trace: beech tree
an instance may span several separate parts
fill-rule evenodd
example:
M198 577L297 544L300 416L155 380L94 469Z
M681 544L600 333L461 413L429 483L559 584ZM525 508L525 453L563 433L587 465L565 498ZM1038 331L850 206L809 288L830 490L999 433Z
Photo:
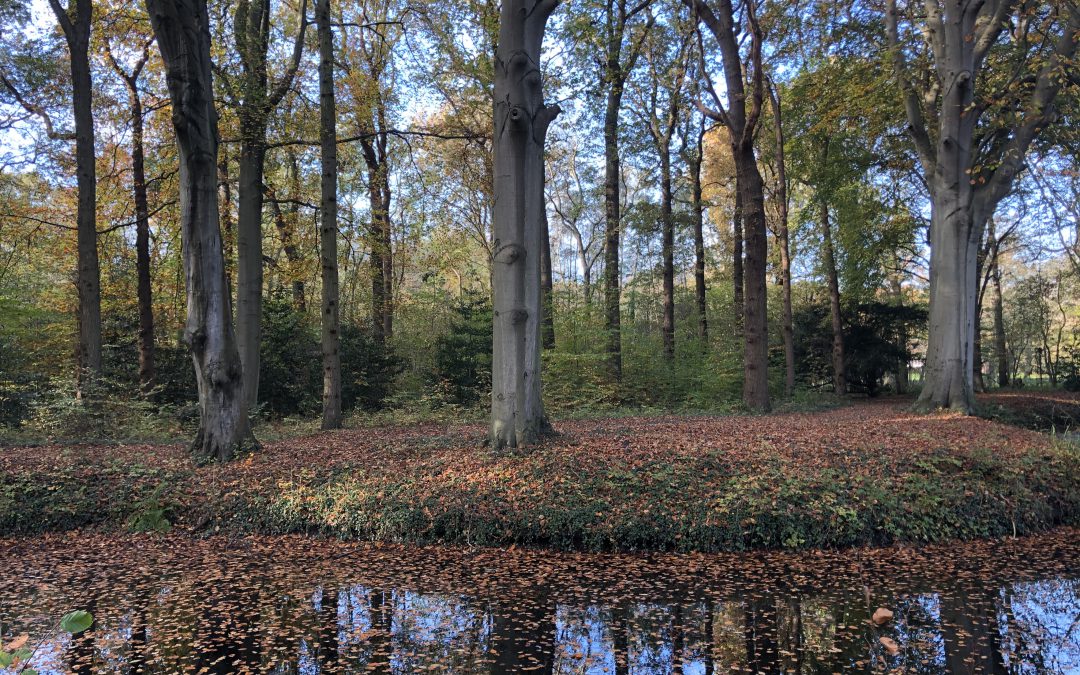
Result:
M493 140L494 188L492 271L493 309L492 413L490 439L493 448L515 447L533 442L548 429L541 398L540 364L542 303L540 278L544 212L544 145L549 124L560 112L559 106L544 104L540 60L545 24L559 0L504 0L500 16L498 44L495 57Z
M948 408L970 413L975 405L973 373L978 251L986 223L1023 170L1027 151L1034 139L1054 118L1055 98L1076 67L1074 59L1080 30L1080 5L1071 0L1032 4L1011 0L901 2L886 0L885 20L889 53L905 106L909 134L915 147L930 200L930 321L922 392L916 406L921 409Z
M218 140L217 117L214 105L210 53L210 31L206 0L145 0L164 65L172 107L172 118L178 147L180 190L180 220L187 305L184 339L191 352L195 368L200 415L199 427L191 449L197 459L228 461L239 452L259 447L251 432L243 388L243 369L233 328L230 298L227 286L218 211L217 160Z

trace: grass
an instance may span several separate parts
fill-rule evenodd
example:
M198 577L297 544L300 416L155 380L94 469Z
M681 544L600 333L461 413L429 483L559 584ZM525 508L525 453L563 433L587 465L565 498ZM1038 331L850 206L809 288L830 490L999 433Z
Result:
M483 445L484 426L423 423L366 427L267 442L261 452L227 466L194 467L182 445L56 445L0 449L0 536L89 527L104 530L173 528L197 532L315 533L351 539L393 542L531 546L573 550L655 550L708 551L918 543L1033 533L1063 524L1080 524L1080 446L1044 435L981 419L951 415L916 416L896 400L858 403L825 411L779 413L765 416L653 415L556 421L559 435L516 455L494 454Z

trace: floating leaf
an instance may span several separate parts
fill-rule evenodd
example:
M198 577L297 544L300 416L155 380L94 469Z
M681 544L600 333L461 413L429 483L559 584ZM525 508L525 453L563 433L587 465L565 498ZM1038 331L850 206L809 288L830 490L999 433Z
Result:
M65 615L61 620L60 625L61 629L74 635L89 629L93 622L93 618L90 613L82 610L75 610Z

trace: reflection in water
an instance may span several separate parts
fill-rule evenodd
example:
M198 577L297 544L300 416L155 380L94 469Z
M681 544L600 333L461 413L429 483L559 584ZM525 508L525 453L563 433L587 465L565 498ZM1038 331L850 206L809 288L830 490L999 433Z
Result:
M241 540L78 536L0 542L0 641L25 632L42 643L35 658L40 672L193 673L643 673L707 674L729 672L1069 673L1080 669L1080 544L1077 530L1064 529L1035 539L934 548L794 554L605 556L465 549L372 547L292 537ZM56 618L76 605L94 610L95 628L76 639L49 635ZM868 618L879 605L894 610L890 624L876 627ZM900 651L891 654L881 637L894 639Z

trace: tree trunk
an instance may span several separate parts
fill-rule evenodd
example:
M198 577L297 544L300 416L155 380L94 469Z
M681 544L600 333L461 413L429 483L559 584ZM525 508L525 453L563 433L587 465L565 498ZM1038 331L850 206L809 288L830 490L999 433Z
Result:
M982 224L975 225L970 198L964 195L965 187L956 188L958 183L968 184L968 177L958 175L948 180L949 186L939 185L932 189L930 288L929 332L922 390L916 406L923 410L943 408L957 410L970 414L974 406L973 360L976 295L976 259ZM942 181L940 174L935 183ZM953 173L961 173L957 167Z
M905 394L907 390L909 377L908 368L908 362L906 357L901 356L897 362L896 377L896 394ZM899 272L890 278L890 286L891 294L897 306L903 306L903 292ZM897 346L902 352L906 353L908 348L908 335L906 329L901 325L897 339Z
M558 0L507 0L502 4L498 47L495 58L495 83L493 139L494 155L494 242L492 261L494 308L493 335L491 444L495 450L532 443L549 428L543 410L540 381L541 257L544 203L544 146L548 125L560 111L558 107L544 105L541 76L538 67L545 24Z
M154 387L155 373L154 325L150 266L149 213L145 175L143 113L137 87L132 87L131 93L133 194L136 216L136 256L137 278L139 375L141 393L148 395Z
M258 391L260 360L262 292L263 284L262 211L263 203L263 178L265 159L265 127L241 123L242 138L239 159L239 178L237 194L238 205L236 231L237 249L237 303L236 318L240 355L244 371L244 390L245 404L252 409L258 404Z
M763 412L769 410L768 370L767 299L766 277L767 251L766 222L764 207L764 185L757 164L752 142L748 139L733 148L738 174L738 184L742 198L741 208L743 229L746 237L745 254L745 297L743 310L744 360L743 401L752 410Z
M74 5L65 10L57 0L50 0L50 4L64 33L69 52L72 93L72 109L75 126L77 201L77 269L76 278L78 297L78 343L76 351L77 391L81 397L87 378L94 379L102 372L102 355L100 273L97 245L96 216L96 177L95 132L92 111L93 87L88 51L91 36L92 6L91 0L72 0Z
M306 0L302 1L300 9L301 22L293 47L291 58L282 77L271 86L269 81L267 64L270 38L271 9L269 0L242 0L237 7L233 24L235 42L242 69L237 113L240 121L241 148L239 158L237 237L237 328L240 354L244 369L244 395L248 408L257 406L260 362L262 289L263 277L262 221L264 165L267 149L266 134L271 114L290 87L299 64L306 25Z
M618 119L623 89L622 81L609 75L612 81L608 82L604 123L605 173L604 184L605 218L604 278L605 328L607 332L607 346L610 374L615 382L621 381L622 371L621 346L621 299L620 244L621 224L620 183L621 173L618 140ZM609 63L608 72L617 74L618 56L616 51L614 67Z
M231 317L230 299L227 293L217 199L217 118L214 106L211 68L209 19L205 0L146 0L146 5L164 62L173 110L172 117L178 145L182 246L187 295L187 315L184 337L192 352L198 388L200 425L191 449L196 458L228 461L239 451L258 446L251 432L243 392L243 373Z
M106 40L105 51L115 71L124 81L130 97L129 108L132 120L132 187L136 221L136 261L137 283L139 376L141 394L145 397L153 390L155 376L154 326L150 264L149 213L145 174L144 129L144 113L138 84L140 75L149 57L149 44L145 45L141 56L130 73L114 58Z
M795 370L790 247L788 217L788 201L785 154L784 149L785 138L782 123L782 113L779 94L771 84L769 89L773 114L777 169L777 195L779 219L778 243L780 247L780 254L783 314L782 327L785 361L785 396L789 397L793 394L795 383Z
M735 330L735 336L741 336L742 330L745 300L744 299L745 288L744 259L744 246L745 238L743 224L744 219L743 210L743 189L736 177L735 201L733 223L733 311Z
M993 261L992 280L994 289L993 310L994 347L997 364L999 386L1003 388L1010 386L1010 372L1008 360L1007 345L1004 326L1003 307L1003 299L1000 270L996 254Z
M674 283L674 220L672 210L673 199L670 156L668 143L660 143L661 185L661 210L663 277L663 310L662 327L664 356L669 361L674 360L675 348Z
M696 152L690 157L689 170L691 181L691 213L694 235L695 261L694 275L695 279L695 301L698 317L699 336L706 346L708 342L707 300L706 295L704 228L704 211L701 172L703 152L704 118L703 116L696 139Z
M331 20L330 0L318 0L315 9L319 48L319 69L321 169L320 246L322 290L321 343L323 374L323 402L322 429L340 429L342 422L342 391L340 351L339 292L337 238L337 162L336 105L334 75L334 43Z
M376 130L371 139L361 140L363 153L368 170L369 188L369 207L371 215L370 244L370 265L372 288L372 322L376 340L383 345L392 335L392 285L393 281L392 234L390 216L391 196L387 150L387 141L381 112L371 127Z
M546 207L542 213L541 270L542 313L542 345L544 349L553 349L555 345L555 335L553 313L553 280L549 226Z
M830 302L830 314L832 334L832 359L834 388L836 393L844 396L847 392L845 368L845 356L840 292L835 257L828 204L823 194L820 205L820 212L823 242L823 265L825 270Z

